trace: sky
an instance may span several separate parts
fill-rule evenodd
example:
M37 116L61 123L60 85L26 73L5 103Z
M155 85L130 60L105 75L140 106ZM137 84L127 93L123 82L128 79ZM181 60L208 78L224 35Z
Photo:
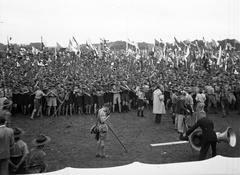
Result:
M129 39L136 42L143 42L154 43L154 39L161 40L165 42L173 42L175 37L180 41L186 40L203 39L203 36L207 41L216 40L221 40L227 38L240 40L240 2L237 0L0 0L0 43L7 44L7 38L12 38L10 42L20 44L28 44L32 42L40 42L42 37L46 46L56 46L56 41L65 48L68 44L70 39L74 36L79 44L85 44L87 39L90 39L92 43L99 43L101 37L111 41L121 40L125 41Z

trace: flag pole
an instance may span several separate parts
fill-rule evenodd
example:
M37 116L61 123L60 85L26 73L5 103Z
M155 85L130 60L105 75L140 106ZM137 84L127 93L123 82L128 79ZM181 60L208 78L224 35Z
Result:
M40 44L41 50L43 50L43 44L42 35L41 37L41 46Z

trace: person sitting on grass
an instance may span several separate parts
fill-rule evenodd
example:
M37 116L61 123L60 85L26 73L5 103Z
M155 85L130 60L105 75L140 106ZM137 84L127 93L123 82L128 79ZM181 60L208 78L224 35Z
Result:
M43 148L44 148L47 143L52 139L46 135L40 134L32 142L32 144L36 146L36 148L31 149L27 158L26 165L27 163L26 169L27 167L27 171L29 174L40 173L46 172L47 164L46 166L45 160L46 154Z

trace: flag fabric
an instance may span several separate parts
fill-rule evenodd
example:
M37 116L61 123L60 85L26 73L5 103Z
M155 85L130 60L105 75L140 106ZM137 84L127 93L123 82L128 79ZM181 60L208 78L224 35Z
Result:
M184 56L184 61L187 61L187 57L189 56L190 52L190 46L188 46L186 52L186 54Z
M235 47L234 47L229 43L227 43L226 46L225 50L228 51L232 51L230 50L235 49Z
M160 42L158 40L154 39L156 41L154 43L155 47L160 47Z
M94 48L90 39L89 38L86 40L86 45L88 50L89 49L94 50Z
M76 45L78 45L78 43L76 39L74 38L76 37L72 37L74 42L75 42Z
M198 43L197 39L195 43L196 45L197 49L200 53L200 48L198 44Z
M39 50L32 46L32 53L35 55L39 53Z
M70 52L74 52L77 53L78 51L78 47L77 46L79 45L75 45L75 47L70 39L69 42L68 48Z
M212 43L208 42L206 44L208 49L212 50Z
M180 46L180 42L178 42L178 41L174 36L174 43L179 47Z
M69 42L68 47L69 51L72 51L72 42L69 38Z
M214 47L215 48L216 46L217 48L219 43L212 39L212 43L211 41L212 47Z
M203 36L203 41L205 49L206 48L209 48L207 46L207 42Z
M127 44L127 51L129 48L130 50L132 45L133 46L135 50L135 52L138 52L139 50L138 44L136 42L132 41L128 38L126 42ZM130 44L130 48L129 47ZM134 49L132 49L132 50L133 50Z
M217 65L220 65L221 62L222 50L220 45L219 50L217 62Z
M93 46L93 45L90 39L88 38L86 41L86 48L89 50L93 50L94 51L94 55L97 56L99 55L98 52L97 48Z
M56 42L56 50L59 51L62 47L59 43Z
M181 51L180 42L178 42L178 41L174 36L174 46L176 46L179 51Z
M41 51L44 50L45 46L43 42L43 39L41 35L41 42L40 49Z
M107 40L103 38L104 39L100 38L100 43L101 51L107 53L111 52L110 51L110 49L107 44L108 42L108 40Z

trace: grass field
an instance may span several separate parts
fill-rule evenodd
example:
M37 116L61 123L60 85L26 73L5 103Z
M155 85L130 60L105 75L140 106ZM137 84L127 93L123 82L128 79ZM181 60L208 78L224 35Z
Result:
M109 140L106 146L106 152L110 157L106 159L95 157L97 148L96 141L93 134L90 134L90 127L94 124L96 119L94 115L70 116L60 116L53 118L44 116L43 118L37 118L31 121L28 116L17 115L12 117L12 127L22 127L26 132L22 138L28 145L29 149L33 148L31 142L40 132L51 137L51 141L46 145L45 150L47 154L46 161L48 165L48 172L62 169L66 167L83 168L90 168L111 167L125 165L136 161L151 164L158 164L182 162L193 161L197 161L199 152L195 151L193 153L189 144L174 145L158 147L151 147L150 144L177 141L179 141L179 136L174 129L174 126L169 115L164 115L162 118L162 124L158 125L154 123L155 117L150 110L145 110L145 118L136 117L136 110L131 111L131 112L119 114L120 113L111 113L111 116L108 121L109 125L121 141L128 151L127 153L110 130L109 133ZM237 116L237 111L231 111L230 116L222 119L220 112L216 115L210 115L209 118L213 120L215 124L215 132L224 132L227 128L229 126L233 128L237 136L237 145L233 148L224 142L217 144L217 154L220 155L230 157L240 157L240 116Z

